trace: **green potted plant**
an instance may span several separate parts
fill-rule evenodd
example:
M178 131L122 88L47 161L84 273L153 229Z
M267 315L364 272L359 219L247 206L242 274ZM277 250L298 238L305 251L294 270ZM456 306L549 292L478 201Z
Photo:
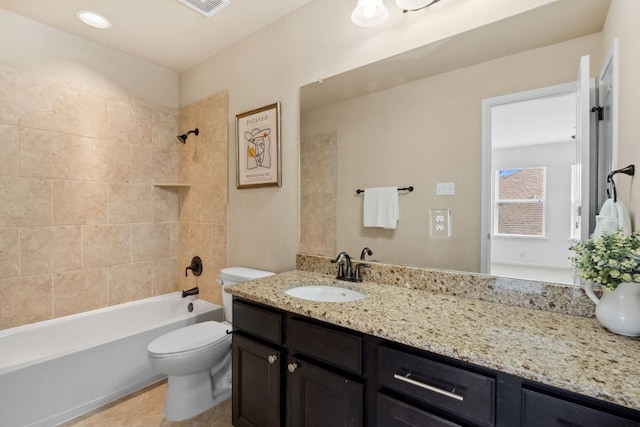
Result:
M598 237L591 236L586 242L577 242L569 248L575 253L571 260L578 276L585 280L585 292L596 303L596 317L604 327L615 333L630 336L640 336L640 231L629 234L619 230L611 233L605 233ZM603 293L600 299L595 295L592 287L594 283L601 285Z

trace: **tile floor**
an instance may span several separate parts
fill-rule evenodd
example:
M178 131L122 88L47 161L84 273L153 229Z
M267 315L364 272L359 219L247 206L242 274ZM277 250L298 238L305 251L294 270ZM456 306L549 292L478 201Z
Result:
M63 424L63 427L163 427L231 427L231 400L226 401L204 413L190 420L179 422L173 422L166 420L163 416L164 401L166 390L166 381L150 386L132 395L128 396L90 413Z

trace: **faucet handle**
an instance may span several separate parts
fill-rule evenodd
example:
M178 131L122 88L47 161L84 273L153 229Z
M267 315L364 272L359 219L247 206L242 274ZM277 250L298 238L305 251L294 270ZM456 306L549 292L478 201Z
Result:
M361 268L367 268L371 266L370 264L362 263L358 263L355 267L355 273L353 279L356 282L362 282L361 272Z

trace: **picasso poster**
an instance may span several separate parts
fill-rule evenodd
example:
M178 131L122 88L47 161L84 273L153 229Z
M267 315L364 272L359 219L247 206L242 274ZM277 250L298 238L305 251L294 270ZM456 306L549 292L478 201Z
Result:
M237 168L237 189L270 186L281 186L280 134L279 112L280 104L277 103L237 115L236 114Z

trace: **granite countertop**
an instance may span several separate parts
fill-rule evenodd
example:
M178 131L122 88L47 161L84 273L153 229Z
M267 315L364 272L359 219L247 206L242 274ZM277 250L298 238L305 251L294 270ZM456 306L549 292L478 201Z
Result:
M619 336L606 331L596 319L532 309L395 286L382 285L372 282L352 283L335 280L319 273L297 270L227 287L225 291L242 298L414 347L543 383L631 408L640 411L640 339ZM365 299L344 303L328 303L309 301L288 296L283 292L290 287L315 284L334 285L355 289L368 295Z

